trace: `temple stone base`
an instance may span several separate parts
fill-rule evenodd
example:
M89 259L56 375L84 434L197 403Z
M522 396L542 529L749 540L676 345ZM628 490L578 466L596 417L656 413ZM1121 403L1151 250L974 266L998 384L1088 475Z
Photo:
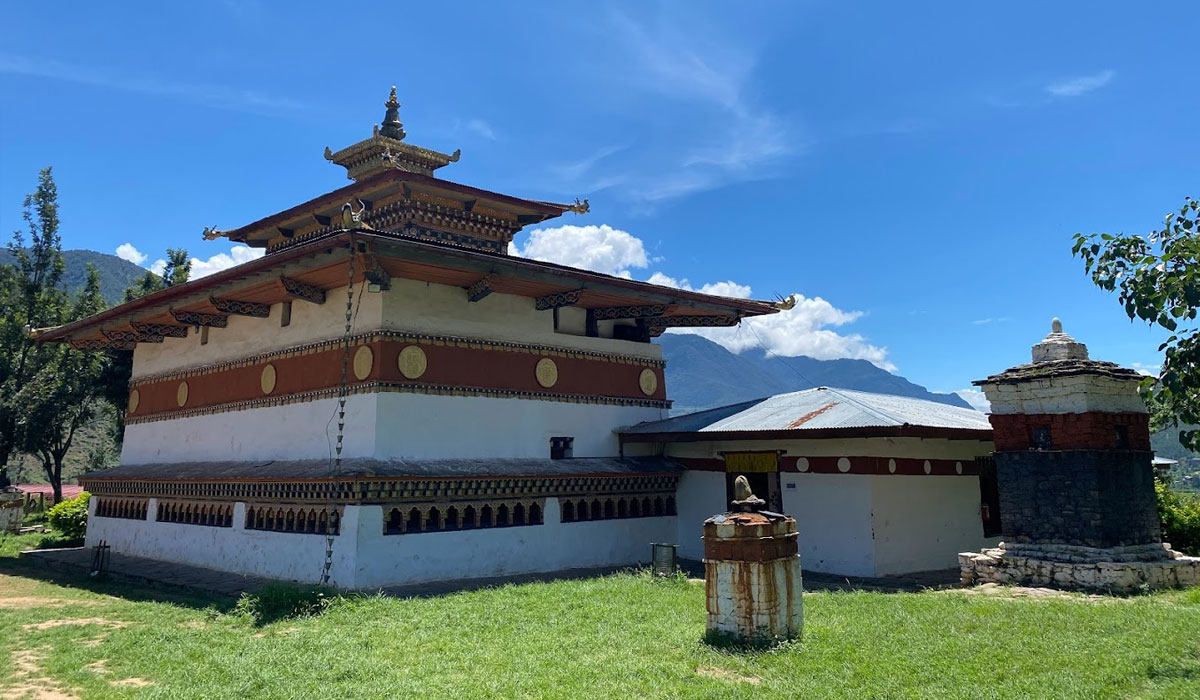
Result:
M797 638L801 636L803 623L802 600L802 580L795 519L774 513L727 513L708 519L704 524L706 599L709 632L730 637L737 641L754 644Z
M1200 557L1188 557L1170 549L1168 544L1153 544L1106 548L1097 548L1066 545L1002 543L997 548L958 554L963 585L977 585L985 583L1044 586L1066 589L1123 593L1200 585Z

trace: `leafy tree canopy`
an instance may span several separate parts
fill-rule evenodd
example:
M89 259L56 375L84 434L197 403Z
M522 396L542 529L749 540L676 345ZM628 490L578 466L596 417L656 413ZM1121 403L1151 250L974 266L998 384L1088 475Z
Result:
M1200 325L1196 322L1200 311L1200 204L1189 197L1180 209L1167 215L1162 229L1145 236L1121 234L1075 234L1073 254L1081 258L1094 283L1101 289L1118 292L1118 298L1129 318L1160 326L1171 334L1159 348L1164 356L1159 378L1143 383L1143 393L1151 408L1154 430L1172 426L1200 424ZM1180 444L1192 450L1200 450L1200 430L1184 429L1179 432Z

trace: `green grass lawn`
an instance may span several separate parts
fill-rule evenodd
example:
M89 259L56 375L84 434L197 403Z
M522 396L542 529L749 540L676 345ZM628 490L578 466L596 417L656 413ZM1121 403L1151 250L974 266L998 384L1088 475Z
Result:
M702 582L656 580L637 574L512 586L419 599L337 598L322 615L260 624L229 604L82 579L51 579L0 557L0 697L14 697L34 686L62 693L45 698L404 698L1200 698L1200 588L1132 598L1091 599L1075 595L1043 599L947 592L910 593L815 593L805 596L805 639L768 651L735 653L702 644L705 620Z

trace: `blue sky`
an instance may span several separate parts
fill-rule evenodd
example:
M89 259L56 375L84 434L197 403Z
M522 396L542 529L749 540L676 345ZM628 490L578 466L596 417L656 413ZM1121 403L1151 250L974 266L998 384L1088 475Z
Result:
M321 4L233 1L220 3L7 3L0 11L6 39L0 50L0 231L19 227L20 200L44 165L54 165L62 202L65 246L144 255L148 266L169 246L186 246L207 271L232 261L229 244L200 241L202 226L235 227L345 184L343 173L320 155L365 137L382 116L388 85L397 84L409 142L448 152L461 147L463 160L439 172L448 179L536 199L590 198L592 212L517 240L518 251L647 279L765 297L798 293L805 299L796 312L717 339L737 350L761 342L782 354L864 357L935 390L953 390L1023 360L1055 316L1100 359L1154 368L1159 334L1126 321L1114 298L1095 289L1069 254L1073 232L1150 231L1200 185L1191 154L1200 99L1190 87L1197 59L1177 28L1193 7L1184 2L938 3L523 3Z

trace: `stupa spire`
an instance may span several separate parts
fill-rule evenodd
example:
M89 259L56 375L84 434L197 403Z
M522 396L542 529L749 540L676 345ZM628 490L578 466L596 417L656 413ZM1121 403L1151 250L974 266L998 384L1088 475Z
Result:
M391 88L389 99L385 104L386 110L385 116L380 128L379 133L383 136L398 140L403 140L406 135L398 115L398 111L400 104L397 99L396 88L393 84Z

